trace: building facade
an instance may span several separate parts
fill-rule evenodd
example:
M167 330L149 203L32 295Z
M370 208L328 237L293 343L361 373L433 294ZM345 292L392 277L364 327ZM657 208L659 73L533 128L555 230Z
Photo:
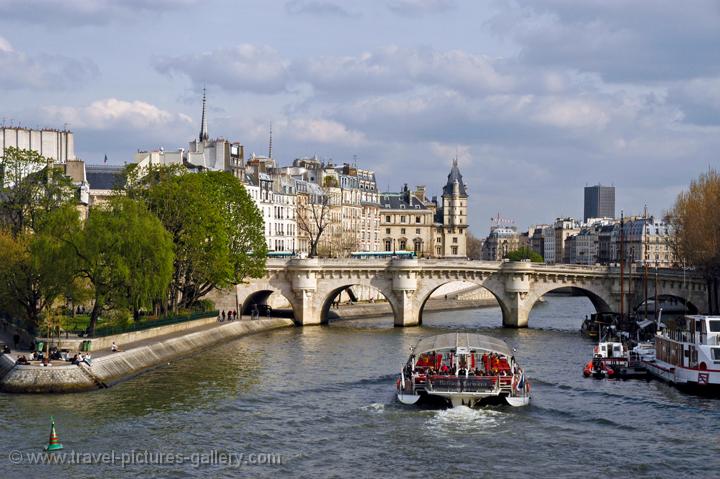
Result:
M615 218L615 186L603 186L599 184L594 186L585 187L584 192L584 213L583 222L587 222L591 218Z

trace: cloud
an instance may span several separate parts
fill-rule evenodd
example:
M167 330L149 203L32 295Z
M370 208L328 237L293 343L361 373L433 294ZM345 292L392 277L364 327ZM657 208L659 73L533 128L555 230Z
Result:
M293 139L305 142L327 144L343 144L353 146L360 145L367 142L367 139L363 133L351 130L346 126L337 121L319 118L292 118L282 122L278 125L280 134L284 133Z
M498 71L490 58L460 50L438 51L427 48L403 48L391 46L353 56L318 57L296 62L291 68L295 81L309 83L317 92L338 97L357 96L369 94L400 92L414 89L423 85L442 86L467 92L476 93L492 91L504 91L512 88L514 80L511 76Z
M285 8L287 12L293 15L298 15L303 14L320 16L355 17L359 14L354 12L337 2L320 0L291 0L285 3Z
M688 122L699 125L720 125L720 77L705 77L703 78L696 78L686 82L679 82L669 88L668 101L676 105L683 113L683 119Z
M198 4L201 0L0 0L0 18L36 24L46 24L50 25L67 24L73 25L104 24L116 21L139 18L138 11L161 13Z
M32 55L16 51L7 39L0 37L0 87L8 90L25 89L65 89L77 86L98 75L98 68L91 60L78 60L59 55L42 54Z
M250 44L242 44L237 46L215 50L209 52L170 57L157 58L154 62L155 70L168 75L177 74L187 76L197 87L206 84L213 84L229 91L241 91L265 94L277 93L284 91L289 78L287 73L288 62L281 57L276 50L266 46L258 46Z
M710 0L699 0L692 2L679 2L671 0L659 0L649 4L645 2L611 2L596 0L581 1L559 0L517 0L515 8L504 8L490 23L497 35L513 40L520 48L519 61L527 65L539 65L571 68L580 71L598 73L604 80L612 82L661 81L694 77L720 72L720 50L716 47L720 42L720 9L717 3Z
M404 16L419 16L436 13L440 13L455 9L457 5L455 0L389 0L386 5L393 13Z
M192 124L191 118L183 114L172 113L146 102L140 101L127 101L114 98L108 98L95 101L86 106L80 107L58 106L50 106L43 108L47 116L54 119L59 123L69 123L72 128L95 130L108 130L119 129L140 130L156 128L167 128Z

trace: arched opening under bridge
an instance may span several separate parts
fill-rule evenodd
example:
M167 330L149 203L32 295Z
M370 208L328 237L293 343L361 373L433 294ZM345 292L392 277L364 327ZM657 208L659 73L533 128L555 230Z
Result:
M503 318L510 313L504 304L494 292L487 285L470 281L451 280L432 287L429 292L425 292L418 313L419 324L423 324L426 313L430 313L429 317L434 319L438 316L443 318L451 316L463 322L470 313L461 313L461 311L476 310L483 309L478 318L481 322L493 322L492 327L497 319L497 323L502 324Z
M344 320L371 318L389 316L394 318L397 306L395 296L389 288L367 284L360 284L348 283L331 290L321 298L320 310L321 324Z
M295 319L293 304L282 292L276 290L266 289L261 289L248 295L243 302L241 310L243 316L250 317L255 309L260 317L278 317Z
M575 331L579 330L584 320L594 313L605 313L614 312L610 304L611 299L606 296L604 292L588 287L551 287L540 291L535 295L533 303L529 312L528 323L529 327Z

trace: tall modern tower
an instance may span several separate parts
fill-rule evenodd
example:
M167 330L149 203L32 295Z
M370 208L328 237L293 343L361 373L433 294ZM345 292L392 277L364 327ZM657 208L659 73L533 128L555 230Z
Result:
M586 186L584 189L584 223L590 218L600 218L604 217L611 218L615 217L615 186L603 186L599 184L594 186Z

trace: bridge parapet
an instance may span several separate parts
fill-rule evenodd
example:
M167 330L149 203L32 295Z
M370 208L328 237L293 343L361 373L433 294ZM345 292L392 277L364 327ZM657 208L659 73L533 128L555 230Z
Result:
M462 259L267 259L267 277L237 288L238 304L244 304L247 295L274 290L281 292L291 301L297 322L304 325L325 323L330 302L341 290L356 285L376 288L387 298L393 308L396 326L420 325L423 306L434 290L445 284L456 281L466 281L485 287L496 297L503 313L503 325L515 327L526 327L530 311L537 300L545 294L559 288L574 288L585 293L599 311L619 311L620 294L619 267L594 265L590 266L499 261L479 261ZM683 297L702 311L706 309L706 284L699 275L691 271L665 269L651 272L650 281L657 279L659 295ZM636 266L625 269L625 312L633 308L644 280L643 271Z

